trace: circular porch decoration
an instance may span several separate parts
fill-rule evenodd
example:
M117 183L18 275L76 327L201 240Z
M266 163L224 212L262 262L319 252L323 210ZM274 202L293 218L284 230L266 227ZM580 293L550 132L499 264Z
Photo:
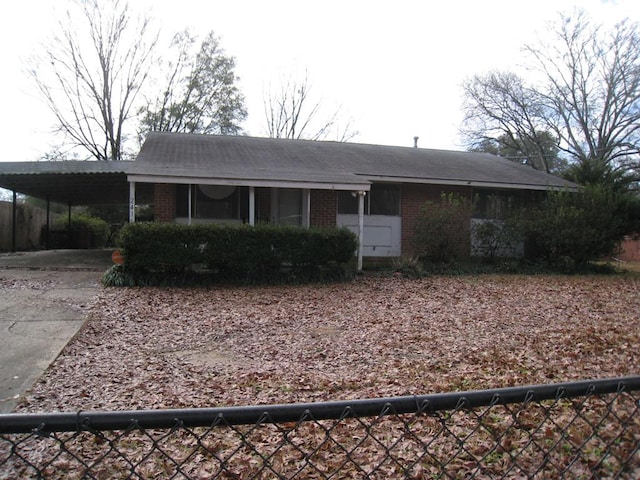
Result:
M201 184L198 187L203 194L209 198L216 200L221 200L228 197L235 192L237 187L232 185L205 185Z

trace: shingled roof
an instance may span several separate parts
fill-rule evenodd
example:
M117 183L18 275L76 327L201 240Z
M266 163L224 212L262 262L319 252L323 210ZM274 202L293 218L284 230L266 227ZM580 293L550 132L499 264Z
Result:
M347 190L368 190L373 182L415 183L538 190L576 187L570 182L489 154L443 150L350 143L263 138L243 136L222 136L170 133L150 133L135 161L104 162L90 161L26 162L0 162L0 186L33 196L71 204L128 203L128 181L137 181L136 194L150 198L152 194L151 183L198 183Z
M484 186L501 188L540 189L572 187L571 183L559 178L490 154L418 148L335 142L279 139L242 136L221 136L167 133L151 133L145 142L130 173L136 175L182 178L186 180L213 179L234 183L243 182L249 185L258 181L282 181L296 183L304 182L331 185L338 189L342 185L365 185L375 181Z

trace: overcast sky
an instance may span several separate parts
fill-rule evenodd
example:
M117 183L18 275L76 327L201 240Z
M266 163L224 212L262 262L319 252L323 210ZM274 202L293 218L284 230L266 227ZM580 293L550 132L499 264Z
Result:
M326 0L322 1L270 0L129 0L133 9L149 9L167 36L186 27L197 33L216 31L226 52L236 58L240 86L246 98L249 117L244 127L249 135L265 136L263 100L270 83L278 86L282 77L308 72L313 92L330 111L340 105L344 121L351 119L353 128L359 132L353 142L406 146L413 146L413 136L420 136L419 145L426 148L463 149L458 133L461 120L461 83L469 76L496 68L513 68L521 62L520 47L542 35L547 22L557 17L557 11L571 11L576 5L586 10L597 20L613 22L627 17L640 22L640 1L636 0L466 0L429 1L425 0ZM5 3L0 21L0 60L2 67L0 78L2 161L21 161L36 160L49 149L53 119L43 106L23 72L25 60L53 31L66 2L62 0L29 0Z

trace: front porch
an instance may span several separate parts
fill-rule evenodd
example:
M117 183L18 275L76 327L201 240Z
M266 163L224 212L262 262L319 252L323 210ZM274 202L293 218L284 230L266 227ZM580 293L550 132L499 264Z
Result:
M154 220L158 222L169 222L189 225L205 223L232 224L267 224L324 228L345 226L355 232L359 239L363 239L365 234L365 199L371 184L332 184L330 188L318 188L318 185L310 185L308 189L303 186L279 185L266 186L205 183L153 183L154 195ZM345 193L356 198L358 212L355 216L355 222L343 223L338 214L338 192ZM135 222L137 182L130 180L129 221ZM362 269L362 258L365 253L364 241L359 241L358 256L358 268Z

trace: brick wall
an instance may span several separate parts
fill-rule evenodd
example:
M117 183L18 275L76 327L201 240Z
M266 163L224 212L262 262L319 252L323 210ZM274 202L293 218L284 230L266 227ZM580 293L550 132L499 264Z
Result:
M176 216L176 185L172 184L155 184L154 193L154 218L156 222L173 222Z
M336 227L337 209L337 195L336 191L330 190L310 190L310 225L313 227Z
M472 197L472 189L469 187L456 187L410 184L403 184L401 192L402 237L402 251L404 256L410 256L414 252L413 243L413 237L418 219L426 201L440 203L442 193L453 193L461 195L467 198L471 201ZM470 249L470 237L460 239L459 250L469 255ZM467 224L470 224L470 216L467 220Z
M640 238L636 234L631 236L627 236L623 241L621 246L622 250L620 254L620 258L624 261L629 262L636 262L640 261Z
M442 193L457 193L471 199L472 192L471 188L459 187L445 187L404 184L401 191L402 239L402 249L403 255L410 255L413 251L412 239L418 217L425 202L429 201L438 203ZM334 190L311 190L310 221L311 226L318 227L336 227L337 195ZM172 184L156 184L154 190L154 217L156 222L173 222L176 214L176 186ZM269 222L271 213L271 192L269 188L256 188L256 213L258 222ZM470 238L463 238L460 245L461 251L468 253Z

